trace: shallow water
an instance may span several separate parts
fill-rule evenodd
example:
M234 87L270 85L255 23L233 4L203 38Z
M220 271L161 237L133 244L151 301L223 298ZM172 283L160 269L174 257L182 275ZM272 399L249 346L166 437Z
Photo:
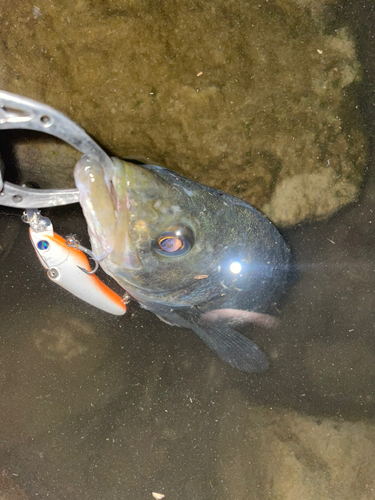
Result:
M281 325L274 330L246 329L247 334L269 355L271 368L265 375L242 374L221 362L192 332L163 324L157 317L131 303L126 317L114 318L80 302L48 280L29 242L27 228L13 210L0 210L0 315L1 319L0 396L0 461L4 477L11 479L31 498L79 500L152 499L152 491L165 494L166 499L328 499L375 499L373 452L375 440L375 357L373 328L375 312L375 175L371 149L366 181L360 200L325 222L305 224L284 232L295 254L299 275L283 307ZM375 46L368 3L358 1L351 12L361 58L366 70L363 87L362 108L370 138L374 136L375 108L373 102ZM64 235L75 233L87 244L86 225L78 206L44 211L53 221L56 232ZM19 498L14 491L6 498ZM0 479L0 493L6 494ZM101 275L116 290L116 285Z

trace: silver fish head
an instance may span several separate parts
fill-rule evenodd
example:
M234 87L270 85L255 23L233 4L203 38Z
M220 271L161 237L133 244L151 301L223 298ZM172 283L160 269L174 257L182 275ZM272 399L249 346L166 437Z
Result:
M267 326L272 319L269 315L288 284L290 272L290 250L273 224L249 204L239 199L182 177L172 171L153 165L135 165L115 158L112 178L107 180L101 167L85 157L77 163L75 170L76 184L80 191L80 200L88 226L93 252L101 261L102 268L144 307L152 311L168 323L192 329L219 357L233 367L246 372L264 372L268 367L267 357L255 343L232 328L232 322L250 322Z
M289 250L275 227L261 214L250 205L242 200L184 178L169 170L153 165L142 166L114 159L114 173L112 179L106 179L100 166L84 158L75 167L75 180L81 194L81 203L88 225L93 252L97 256L105 256L101 263L103 269L131 294L143 304L159 303L173 307L200 305L207 310L228 307L255 311L264 310L286 280L290 256Z

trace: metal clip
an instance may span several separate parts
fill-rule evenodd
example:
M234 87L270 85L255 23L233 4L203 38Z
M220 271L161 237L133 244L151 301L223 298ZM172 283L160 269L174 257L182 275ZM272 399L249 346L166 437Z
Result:
M0 130L15 129L24 129L47 133L66 142L82 153L97 161L102 166L108 179L112 178L113 166L111 159L97 143L80 127L66 116L49 106L21 96L0 90ZM79 193L77 189L40 190L18 186L4 181L0 171L0 205L19 208L48 207L79 202Z

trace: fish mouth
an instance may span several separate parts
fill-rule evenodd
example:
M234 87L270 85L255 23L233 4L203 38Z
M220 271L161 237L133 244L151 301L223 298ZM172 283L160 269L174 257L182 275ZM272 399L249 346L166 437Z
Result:
M80 202L88 225L94 253L99 259L106 254L105 263L106 267L123 268L129 270L138 270L143 267L136 250L130 234L130 219L129 214L130 206L127 187L130 181L126 163L113 157L113 174L111 180L106 177L100 164L91 158L84 156L76 164L74 174L76 184L80 192Z
M114 173L112 179L112 194L114 203L116 218L116 227L115 236L113 242L113 249L111 255L111 261L116 265L129 270L138 270L143 267L137 252L130 233L130 204L128 188L131 184L130 173L126 163L116 158L112 158L114 169Z

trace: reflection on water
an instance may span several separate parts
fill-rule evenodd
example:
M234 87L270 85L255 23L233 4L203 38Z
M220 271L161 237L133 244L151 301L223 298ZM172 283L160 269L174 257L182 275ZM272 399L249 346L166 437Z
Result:
M280 326L273 330L251 329L250 336L269 356L271 367L265 375L247 375L234 370L219 360L192 332L167 325L132 303L125 318L112 317L79 301L47 280L28 239L27 226L5 209L0 216L0 395L0 492L6 499L27 498L81 500L152 499L152 492L164 493L167 499L312 499L373 499L375 495L375 467L373 462L375 383L374 319L375 257L375 174L370 171L361 200L326 222L303 225L286 232L296 257L300 277L288 297ZM47 211L58 233L86 235L86 225L77 206Z

